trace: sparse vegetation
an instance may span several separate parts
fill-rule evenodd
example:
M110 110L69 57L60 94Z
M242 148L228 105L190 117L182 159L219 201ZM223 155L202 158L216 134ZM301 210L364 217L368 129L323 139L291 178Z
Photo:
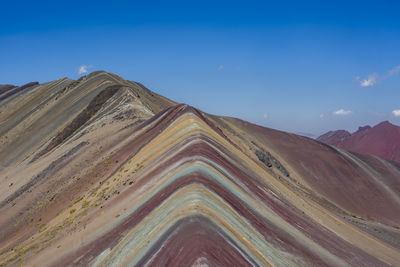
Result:
M82 200L83 200L84 197L83 196L78 199L73 203L74 205L78 203Z
M352 213L349 213L349 216L354 217L352 218L363 219L361 216L356 215Z
M81 206L83 209L88 207L90 205L90 201L86 201L86 199L82 204L82 206Z

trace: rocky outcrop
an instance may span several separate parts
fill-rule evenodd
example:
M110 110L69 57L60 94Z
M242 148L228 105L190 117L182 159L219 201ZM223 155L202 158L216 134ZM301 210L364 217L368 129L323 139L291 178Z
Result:
M286 169L276 158L272 156L270 152L264 151L262 148L261 150L257 150L256 149L255 154L261 162L262 162L269 168L275 167L278 170L284 175L282 176L290 177L290 174Z

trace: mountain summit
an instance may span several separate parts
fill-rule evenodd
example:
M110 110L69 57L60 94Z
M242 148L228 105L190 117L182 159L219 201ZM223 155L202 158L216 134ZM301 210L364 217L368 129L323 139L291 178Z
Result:
M158 95L139 83L126 80L117 75L101 71L92 73L77 80L65 78L42 84L36 84L3 98L0 106L0 265L55 266L335 266L392 266L400 263L400 164L376 157L354 154L302 136L266 128L238 119L213 115Z
M331 131L317 138L319 141L354 152L372 155L400 162L400 127L392 124L388 121L384 121L373 127L368 126L360 127L357 131L352 134L343 130Z

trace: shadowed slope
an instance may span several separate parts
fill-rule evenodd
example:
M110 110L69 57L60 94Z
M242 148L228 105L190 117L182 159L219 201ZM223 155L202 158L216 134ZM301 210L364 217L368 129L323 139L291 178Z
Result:
M1 95L6 92L12 89L18 87L10 84L5 84L7 85L0 85L0 95Z

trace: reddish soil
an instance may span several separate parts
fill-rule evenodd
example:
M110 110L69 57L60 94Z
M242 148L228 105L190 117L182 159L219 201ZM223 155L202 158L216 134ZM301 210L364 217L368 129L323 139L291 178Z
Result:
M400 162L400 127L392 124L388 121L384 121L373 127L372 128L368 126L359 128L359 130L352 134L344 134L345 131L341 130L333 132L329 132L317 138L317 140L332 145L354 152L362 154L372 155Z

